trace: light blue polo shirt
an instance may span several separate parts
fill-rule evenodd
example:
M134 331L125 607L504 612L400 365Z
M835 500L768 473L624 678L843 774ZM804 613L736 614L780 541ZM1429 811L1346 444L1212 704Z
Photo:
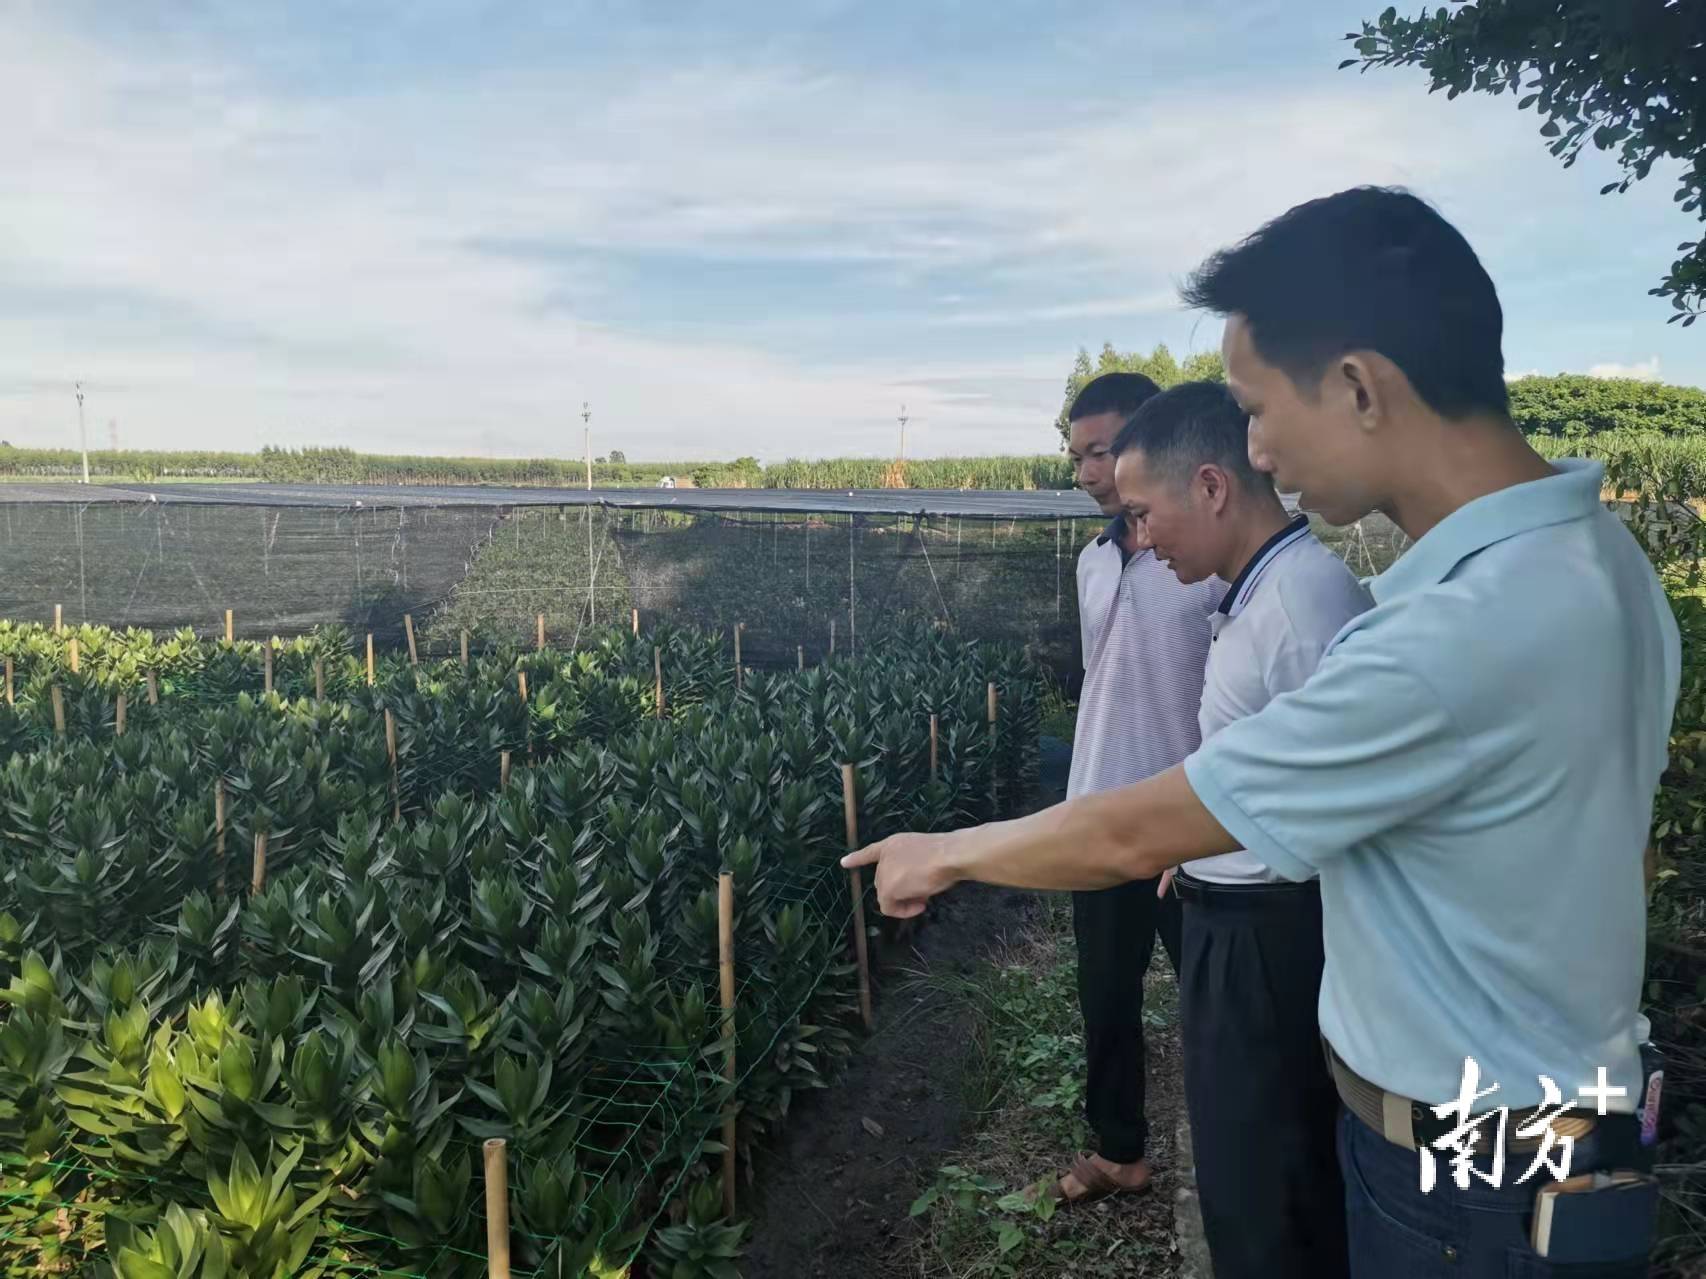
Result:
M1184 763L1194 792L1233 837L1289 880L1321 876L1326 956L1319 1012L1324 1035L1353 1070L1388 1090L1430 1104L1456 1098L1466 1055L1501 1092L1476 1107L1538 1105L1545 1073L1570 1100L1606 1066L1610 1084L1629 1089L1610 1109L1637 1108L1646 909L1642 862L1679 684L1679 630L1655 572L1634 539L1599 502L1603 469L1597 462L1559 461L1557 475L1485 495L1452 513L1371 584L1376 606L1343 627L1307 684L1218 733Z

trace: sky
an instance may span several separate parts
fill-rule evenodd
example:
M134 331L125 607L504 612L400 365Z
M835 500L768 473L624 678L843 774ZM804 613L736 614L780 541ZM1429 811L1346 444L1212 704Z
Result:
M91 446L259 449L264 445L489 456L580 456L585 403L595 451L648 460L894 455L905 405L908 456L1052 452L1063 384L1078 347L1214 349L1220 322L1180 307L1176 285L1203 256L1301 200L1360 183L1403 183L1435 203L1475 245L1502 293L1510 371L1623 373L1706 386L1706 327L1683 331L1648 292L1698 225L1676 211L1671 174L1659 171L1624 195L1597 194L1616 172L1601 155L1564 170L1512 98L1430 96L1420 70L1338 71L1347 33L1382 7L1374 0L1152 0L1070 4L1054 0L790 0L784 4L358 0L297 4L184 0L169 6L11 0L0 13L0 438L22 446L74 446L81 379Z

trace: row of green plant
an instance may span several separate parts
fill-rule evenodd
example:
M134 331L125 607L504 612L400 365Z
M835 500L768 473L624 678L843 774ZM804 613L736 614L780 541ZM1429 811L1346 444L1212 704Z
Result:
M839 871L841 761L858 764L862 829L872 838L902 828L938 829L1012 810L1035 768L1036 693L1024 657L919 632L799 675L734 677L725 638L686 631L604 635L583 653L490 653L418 667L387 657L372 687L341 635L318 634L275 656L275 693L262 695L259 646L77 630L80 671L69 671L70 634L7 626L0 641L16 672L15 701L0 716L0 1273L147 1276L477 1273L483 1233L476 1142L508 1139L517 1264L524 1273L614 1274L638 1248L668 1273L727 1275L741 1239L704 1164L726 1102L717 994L717 872L735 881L739 1151L783 1119L795 1092L821 1086L849 1043L848 882ZM654 717L652 646L666 650L669 718ZM993 679L1004 707L992 750L983 707ZM251 887L254 835L269 837L264 885ZM931 778L926 722L941 721L938 776ZM384 738L385 711L398 731L397 781ZM120 737L112 711L120 691L135 710ZM330 673L325 700L311 698L314 662ZM53 688L69 710L63 735L52 724ZM498 751L511 750L516 771L500 786Z

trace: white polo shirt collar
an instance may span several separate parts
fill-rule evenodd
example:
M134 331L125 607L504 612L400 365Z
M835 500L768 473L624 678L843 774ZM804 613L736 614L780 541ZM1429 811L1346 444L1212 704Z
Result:
M1217 612L1228 617L1235 617L1248 601L1273 560L1288 547L1309 534L1309 520L1307 514L1299 513L1283 528L1270 537L1241 570L1222 599Z

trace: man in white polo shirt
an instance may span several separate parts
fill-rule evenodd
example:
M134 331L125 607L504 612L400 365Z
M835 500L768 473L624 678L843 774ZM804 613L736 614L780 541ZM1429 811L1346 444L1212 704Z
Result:
M1212 582L1185 586L1139 543L1137 530L1124 519L1114 483L1113 440L1135 411L1160 390L1150 378L1121 371L1100 376L1085 386L1070 407L1069 453L1078 483L1111 521L1080 554L1077 570L1084 676L1075 731L1068 797L1113 788L1155 775L1184 759L1200 742L1197 718L1209 641L1207 622L1223 589ZM1154 878L1072 895L1079 1001L1084 1020L1087 1067L1085 1115L1095 1139L1095 1150L1079 1154L1056 1184L1056 1195L1069 1203L1148 1189L1152 1171L1146 1157L1146 1049L1142 1018L1145 980L1157 934L1177 972L1180 910L1176 900L1157 900Z
M1554 1178L1536 1160L1562 1153L1544 1141L1567 1124L1573 1174L1651 1167L1636 1114L1643 1092L1641 997L1646 925L1643 859L1679 685L1680 634L1656 572L1630 534L1600 503L1603 465L1538 457L1511 422L1502 371L1502 312L1492 282L1462 235L1424 202L1404 192L1364 187L1300 205L1203 265L1184 292L1187 301L1228 317L1222 343L1231 391L1248 414L1251 461L1335 524L1381 509L1415 544L1371 585L1376 605L1339 633L1307 684L1214 734L1183 766L1119 790L1079 797L1028 817L943 835L898 835L847 857L848 865L877 864L876 887L884 912L906 918L962 879L1029 888L1090 888L1145 878L1186 862L1243 848L1290 880L1320 875L1326 950L1319 1015L1343 1106L1339 1133L1352 1272L1356 1279L1645 1274L1655 1196L1599 1184L1551 1202L1556 1216L1576 1225L1541 1241L1537 1193ZM1576 1108L1552 1123L1558 1097Z
M1320 890L1315 876L1289 883L1246 851L1191 861L1171 882L1184 907L1179 975L1186 1093L1202 1214L1216 1279L1334 1279L1347 1273L1343 1187L1335 1151L1337 1096L1320 1047L1317 1011L1323 956ZM1246 442L1247 417L1222 384L1198 381L1174 387L1144 404L1115 441L1116 481L1127 521L1140 526L1153 551L1185 584L1216 578L1231 582L1209 622L1213 633L1198 719L1203 740L1307 682L1338 630L1372 604L1368 593L1339 558L1312 536L1307 515L1288 516L1268 476L1251 467Z

